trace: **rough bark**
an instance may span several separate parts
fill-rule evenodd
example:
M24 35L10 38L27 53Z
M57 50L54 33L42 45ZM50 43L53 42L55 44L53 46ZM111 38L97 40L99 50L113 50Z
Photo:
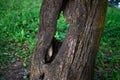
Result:
M95 60L100 39L104 26L106 11L107 4L107 0L43 0L40 13L40 24L36 46L32 59L31 72L30 80L92 80L93 78L93 72ZM70 25L65 38L61 45L58 41L56 41L53 37L55 33L56 29L56 23L58 18L61 11L62 9L66 20Z

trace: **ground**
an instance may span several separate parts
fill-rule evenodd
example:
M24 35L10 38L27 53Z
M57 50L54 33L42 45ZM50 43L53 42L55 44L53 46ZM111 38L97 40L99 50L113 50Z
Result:
M28 66L24 67L22 63L23 61L23 60L19 58L13 63L7 64L6 68L5 68L1 71L0 72L0 80L2 80L3 77L3 80L30 80L28 79L29 77L29 72L30 66Z

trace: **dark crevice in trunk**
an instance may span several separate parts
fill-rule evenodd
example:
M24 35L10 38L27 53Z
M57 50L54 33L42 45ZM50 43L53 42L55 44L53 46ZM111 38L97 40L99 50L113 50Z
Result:
M65 11L63 10L65 9L67 4L69 1L70 0L63 0L62 4L61 11Z
M89 2L90 6L91 9L93 2L93 0L90 0L90 4Z
M50 46L47 51L46 55L45 56L45 61L46 65L47 63L51 63L54 59L57 54L59 49L61 46L62 42L58 40L55 38L53 38L53 39Z
M41 76L40 74L39 80L44 80L45 73L44 75L44 72Z
M63 0L62 2L62 6L60 7L59 14L57 18L58 20L60 16L60 14L63 10L63 13L69 0Z

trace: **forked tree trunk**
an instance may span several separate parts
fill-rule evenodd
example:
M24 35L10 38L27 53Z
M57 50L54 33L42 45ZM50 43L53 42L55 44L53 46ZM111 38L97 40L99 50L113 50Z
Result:
M93 78L93 72L95 60L101 36L101 34L104 28L105 17L106 13L107 4L107 0L43 0L41 8L40 16L40 24L36 46L32 59L31 71L30 80L92 80ZM70 24L68 31L65 38L60 47L59 48L59 44L53 37L55 33L57 20L61 11L62 10L63 10L66 21Z

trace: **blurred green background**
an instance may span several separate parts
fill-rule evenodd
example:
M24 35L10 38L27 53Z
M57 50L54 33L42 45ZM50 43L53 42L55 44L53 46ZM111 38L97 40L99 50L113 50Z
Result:
M21 58L23 61L23 66L27 66L30 65L30 59L35 45L37 30L38 32L39 18L40 17L39 15L41 3L41 0L21 0L17 1L13 0L0 0L0 73L1 73L3 69L7 67L8 64L13 63L19 58ZM108 7L106 21L104 30L100 44L97 57L95 68L95 80L120 80L120 9L115 7ZM69 25L65 22L64 17L61 12L61 14L57 24L57 31L55 37L59 40L63 40L65 36L65 34ZM2 78L0 78L0 80L5 80Z

